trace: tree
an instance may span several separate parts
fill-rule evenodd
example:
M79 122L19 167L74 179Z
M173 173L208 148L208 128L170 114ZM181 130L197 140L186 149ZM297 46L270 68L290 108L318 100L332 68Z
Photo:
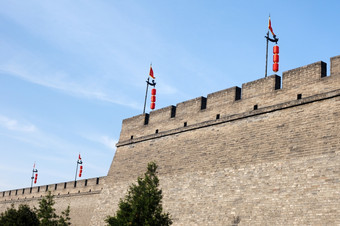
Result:
M110 225L133 225L164 226L171 225L172 221L169 213L163 213L162 202L162 190L158 188L159 184L159 180L156 174L157 167L156 163L152 162L147 165L147 171L144 175L144 178L138 177L137 184L133 184L129 187L128 192L124 199L121 199L119 203L119 209L114 217L108 216L105 221Z
M71 224L69 215L70 213L70 206L59 215L56 214L53 206L55 203L53 199L54 197L49 190L49 193L39 201L39 209L34 208L32 211L28 205L20 205L17 211L14 207L14 204L12 204L11 208L7 209L5 212L0 214L0 226L29 226L33 225L35 226L39 225L48 226L67 226Z
M51 226L53 225L57 225L58 220L54 209L53 206L55 203L56 202L52 199L54 198L50 191L49 191L47 195L39 201L39 209L36 210L38 218L39 218L41 225Z
M35 209L38 217L40 221L40 225L47 226L63 226L70 225L70 219L69 215L70 211L70 206L68 206L66 210L62 212L60 216L55 213L55 209L53 207L55 203L54 199L53 201L54 196L52 195L50 191L49 191L47 195L42 199L40 200L39 205L39 209Z
M14 204L12 204L11 208L7 209L4 213L1 213L0 218L0 225L5 226L10 226L14 225L19 226L34 226L39 225L39 221L35 212L31 210L29 206L21 204L17 210L14 208Z
M59 217L58 225L63 226L71 225L70 220L72 219L69 217L70 211L70 206L68 206L66 210L62 212L62 215L60 216Z

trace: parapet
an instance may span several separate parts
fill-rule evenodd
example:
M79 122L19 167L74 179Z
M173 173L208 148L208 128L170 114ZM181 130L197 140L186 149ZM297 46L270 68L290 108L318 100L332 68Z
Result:
M208 106L209 108L218 107L215 105L225 104L229 104L241 98L241 88L236 86L231 88L230 88L219 91L212 93L208 94L207 99Z
M309 97L315 95L340 89L340 56L331 57L330 77L326 74L327 64L321 61L284 72L282 76L282 88L281 85L281 77L276 74L250 82L244 83L241 88L237 87L233 87L209 94L207 97L199 97L173 105L153 111L149 114L140 115L123 120L119 142L117 146L121 143L133 143L136 138L148 137L157 135L161 136L164 131L177 130L181 128L208 121L215 120L233 115L252 111L267 107L276 105L295 100Z
M330 61L331 61L330 69L332 77L333 76L340 75L340 55L338 56L332 57Z
M326 72L327 64L324 62L321 61L301 67L291 70L284 72L283 73L283 88L287 88L287 89L296 87L297 86L305 85L311 82L313 82L322 78L326 76Z
M0 192L0 202L9 202L19 200L24 200L38 198L45 196L50 191L55 197L69 195L74 195L88 193L96 193L100 192L103 187L104 183L104 177L96 177L98 178L93 178L75 181L71 181L62 183L52 184L47 185L24 188Z
M206 109L206 98L201 96L187 101L182 102L177 104L176 109L176 115L177 117L181 117L183 118L189 114L191 114L195 112L199 112L201 110Z
M242 87L242 99L252 98L253 97L270 93L281 88L280 86L281 84L281 77L277 75L272 75L267 77L243 84Z

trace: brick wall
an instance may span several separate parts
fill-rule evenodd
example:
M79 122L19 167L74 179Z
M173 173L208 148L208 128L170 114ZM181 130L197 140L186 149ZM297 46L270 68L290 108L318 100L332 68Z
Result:
M104 185L105 177L100 177L98 178L94 178L83 180L78 180L76 184L72 181L63 183L52 184L30 188L24 188L0 192L0 213L11 207L11 204L14 203L16 207L21 204L27 204L33 207L39 207L39 201L43 197L47 195L49 191L54 195L55 205L54 207L59 215L69 204L71 209L70 215L73 225L89 225L95 207L94 205L97 201Z
M340 184L340 147L339 138L340 92L340 57L332 57L331 62L331 75L326 77L326 63L319 62L284 72L282 79L276 75L243 84L241 88L235 87L197 98L151 112L148 116L148 124L144 123L145 115L140 115L123 121L122 130L115 157L106 180L113 186L106 188L106 194L102 195L92 221L93 225L106 215L113 214L117 209L117 203L131 183L144 172L148 161L156 161L160 167L159 171L164 197L164 206L173 216L175 225L230 225L233 218L239 216L241 225L262 225L285 224L289 225L314 224L340 224L340 213L338 209ZM176 115L171 118L171 112L175 107ZM114 198L107 200L107 195Z
M100 208L96 210L92 223L98 222L103 217L116 211L118 202L125 192L129 184L133 183L144 171L149 161L156 161L159 166L160 181L163 191L165 209L173 215L175 225L229 225L234 217L239 216L241 220L241 225L273 225L277 224L296 225L336 225L340 223L339 197L340 185L340 134L340 90L329 93L270 107L256 112L225 118L225 122L200 124L199 126L172 132L163 136L154 135L148 139L125 144L119 146L107 179L113 184L107 191L111 198L102 197L106 204L101 203Z
M340 136L340 56L331 58L331 74L327 76L325 62L319 62L284 72L282 77L274 75L251 82L243 84L242 88L234 87L200 97L142 115L123 120L122 129L115 156L108 175L92 194L85 189L79 192L72 189L74 196L70 197L67 193L60 194L56 201L59 209L66 208L68 202L75 209L72 220L75 225L103 225L107 215L113 215L118 206L119 199L123 197L129 185L135 182L137 177L144 173L148 162L155 161L159 164L159 175L164 197L163 202L165 209L173 215L174 225L230 225L234 217L241 217L240 225L340 225L340 219ZM19 201L7 199L8 190L4 197L0 197L0 210L12 202L19 203ZM86 211L86 219L81 219L82 211ZM36 202L36 196L31 202ZM63 186L58 184L57 189Z
M179 128L183 126L185 122L189 125L216 119L217 113L221 117L250 111L254 109L254 105L260 108L274 105L297 99L298 93L303 98L330 91L340 88L340 81L337 76L340 76L340 56L331 58L331 75L326 77L326 63L320 61L309 65L283 72L282 80L279 75L274 75L254 81L242 84L242 88L235 87L207 95L207 98L201 97L179 103L175 106L171 106L153 111L150 114L140 115L123 120L122 128L120 136L120 141L124 141L133 138L133 139L156 133L156 131L161 132ZM173 109L175 109L175 115L171 117ZM145 118L148 119L146 124Z

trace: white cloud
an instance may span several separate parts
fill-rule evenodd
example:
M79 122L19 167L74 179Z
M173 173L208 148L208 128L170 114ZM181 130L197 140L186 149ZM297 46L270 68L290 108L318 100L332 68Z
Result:
M0 66L2 72L36 84L58 90L70 95L107 102L135 109L142 109L141 105L122 91L122 83L131 85L135 85L136 68L131 66L131 56L128 51L135 51L139 45L125 37L135 37L129 33L137 30L132 24L127 22L125 14L105 3L93 4L89 2L81 5L67 1L46 3L38 1L34 1L30 3L6 3L0 10L0 14L5 17L19 27L23 33L29 37L30 43L19 42L15 39L0 39L1 44L6 47L6 54ZM38 47L34 48L38 43L45 48ZM115 30L108 29L114 26ZM70 60L74 64L69 64Z
M81 136L90 141L91 141L102 144L103 145L110 149L116 149L116 146L115 146L118 141L117 140L106 135L96 135L90 134L92 135L87 134L85 135L81 135Z
M112 138L111 138L107 136L101 136L99 140L99 142L108 147L112 149L115 149L116 148L115 144L116 146L117 141Z
M161 90L162 94L169 95L173 95L179 92L178 91L175 87L174 87L165 83L159 83L159 90Z
M93 164L92 164L88 162L84 162L83 165L84 163L84 168L85 168L83 172L85 176L86 174L87 176L87 172L94 171L96 172L96 177L101 176L106 176L108 172L108 169L107 168L103 168L101 165Z
M69 76L65 73L59 72L41 73L37 71L33 73L28 72L27 69L23 69L23 65L13 64L0 65L0 71L3 73L20 78L26 81L43 86L50 88L56 89L65 93L75 96L83 98L94 99L115 104L121 105L135 109L140 109L141 107L136 102L132 101L120 94L116 97L113 96L106 93L102 90L96 90L92 88L85 84L81 84L81 82L74 82L69 80ZM47 74L50 76L45 76L42 74Z
M51 150L51 149L60 151L61 150L84 150L87 148L77 144L72 143L62 138L55 134L52 134L48 132L44 131L40 128L39 129L33 124L24 120L19 120L8 117L0 114L0 126L8 130L0 131L0 136L2 136L32 145L35 147L41 148L44 150ZM61 162L65 155L69 155L69 152L59 152L63 155L56 158L55 156L51 156L50 158L56 161L59 159Z
M25 122L20 122L14 119L12 119L2 115L0 115L0 125L8 129L9 130L15 131L32 133L37 131L36 125L35 127L33 124Z
M163 64L164 54L172 56L175 64L194 74L201 72L202 68L198 68L194 57L186 51L183 46L176 48L168 42L168 38L160 36L153 26L147 27L133 20L113 4L108 4L104 2L98 4L86 3L80 7L76 4L68 1L60 3L53 2L45 3L38 1L33 1L33 7L27 10L25 4L16 5L8 3L0 12L15 24L24 29L25 34L33 40L32 46L21 46L22 44L10 39L6 40L10 57L5 57L0 68L3 72L30 82L36 84L58 90L69 95L115 104L138 110L142 109L142 102L145 84L143 81L148 74L148 66L145 61L157 60L159 65ZM182 94L181 84L174 85L173 77L165 69L162 73L159 69L160 74L157 86L162 93L170 98L175 95ZM36 42L41 42L47 52L39 48L33 48ZM143 15L143 8L133 9ZM183 85L188 81L183 76ZM207 75L202 77L207 80ZM171 70L172 74L177 70Z

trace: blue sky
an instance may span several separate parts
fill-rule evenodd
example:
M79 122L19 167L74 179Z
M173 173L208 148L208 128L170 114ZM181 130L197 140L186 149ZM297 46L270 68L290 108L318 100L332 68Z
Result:
M280 54L280 74L284 71L322 60L328 63L330 57L340 55L339 40L340 3L336 1L205 1L195 0L181 1L177 0L165 1L85 1L65 1L19 1L1 1L0 14L0 134L0 190L28 187L34 161L39 171L38 185L42 185L74 180L78 152L82 155L84 166L83 178L106 176L115 152L115 144L119 138L122 120L142 113L147 75L152 61L157 84L157 109L233 86L240 86L244 83L264 77L265 47L265 35L267 31L268 14L271 14L273 29L279 38ZM269 75L274 73L270 70L272 57L270 53Z

